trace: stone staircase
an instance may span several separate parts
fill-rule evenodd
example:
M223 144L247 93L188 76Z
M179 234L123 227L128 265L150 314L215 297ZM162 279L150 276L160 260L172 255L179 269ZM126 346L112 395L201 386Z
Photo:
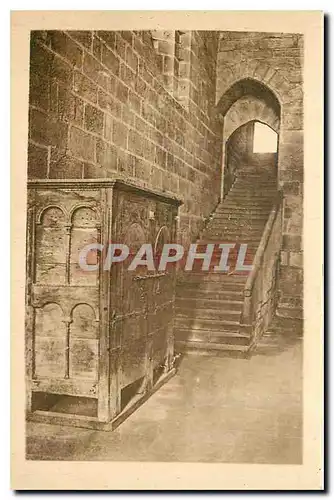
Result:
M219 263L220 253L214 254L209 271L201 271L202 260L197 260L198 266L191 271L184 271L178 280L176 291L176 317L175 330L177 351L194 351L198 352L229 351L247 352L249 346L251 333L247 328L240 329L240 322L243 305L243 292L249 272L234 271L240 243L248 243L244 264L252 264L253 260L274 201L277 190L276 178L273 169L271 173L257 167L246 166L239 169L236 180L224 200L217 206L199 240L197 251L204 251L207 243L217 243L236 243L236 248L230 251L228 263L230 267L229 272L213 271L213 267Z

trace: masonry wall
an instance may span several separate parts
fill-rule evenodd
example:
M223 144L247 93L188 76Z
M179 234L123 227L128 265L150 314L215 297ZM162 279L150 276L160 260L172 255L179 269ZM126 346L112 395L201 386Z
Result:
M181 240L185 243L195 239L203 223L216 204L220 195L221 155L221 125L214 115L218 33L189 32L190 42L184 55L184 72L182 76L187 80L186 97L179 101L165 88L163 61L170 63L168 45L161 43L156 50L149 31L123 32L97 31L36 31L31 33L30 96L28 178L125 178L138 184L176 195L184 201L181 211L180 226ZM160 57L165 49L167 58Z
M251 78L265 85L274 92L279 101L281 109L279 132L278 173L279 183L283 190L284 196L284 225L283 246L281 254L280 289L280 307L301 307L302 301L303 277L303 252L302 248L303 206L303 49L303 36L296 34L240 32L222 32L220 39L217 68L216 103L221 98L229 87L239 80L245 78Z

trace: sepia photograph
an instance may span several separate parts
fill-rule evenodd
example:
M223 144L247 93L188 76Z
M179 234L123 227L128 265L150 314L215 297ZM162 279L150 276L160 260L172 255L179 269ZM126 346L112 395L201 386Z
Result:
M86 29L50 28L29 29L28 90L26 116L27 123L25 176L25 194L21 200L25 227L24 334L24 458L26 463L96 462L121 462L305 466L305 411L305 241L304 148L305 102L310 98L305 91L305 36L297 21L288 31L282 21L281 29L233 29L184 29L182 21L168 29L156 22L156 29ZM321 328L318 324L317 341L320 347ZM315 19L321 27L322 19L320 11ZM321 110L321 97L316 105Z

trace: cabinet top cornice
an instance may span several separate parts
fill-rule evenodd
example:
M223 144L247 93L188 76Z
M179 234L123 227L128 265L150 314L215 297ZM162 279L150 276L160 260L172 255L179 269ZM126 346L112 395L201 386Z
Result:
M120 178L112 179L100 178L102 179L32 179L28 180L28 189L60 189L64 190L93 189L110 188L119 190L136 192L141 195L145 195L150 197L159 199L178 206L184 202L171 193L138 185Z

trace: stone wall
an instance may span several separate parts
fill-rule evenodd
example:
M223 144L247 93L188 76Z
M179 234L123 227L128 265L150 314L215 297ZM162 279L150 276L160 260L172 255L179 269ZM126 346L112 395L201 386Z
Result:
M284 196L284 208L283 212L284 226L283 244L281 256L280 285L280 306L300 307L302 299L303 279L302 221L303 213L303 84L303 36L298 34L241 32L221 32L217 68L216 102L218 103L222 97L234 83L246 78L254 80L265 86L274 93L280 103L280 116L278 162L278 171L279 183L283 190Z
M103 178L122 177L141 185L170 193L185 200L181 209L180 232L184 242L195 239L205 218L215 206L220 195L221 155L221 124L214 116L218 32L188 32L186 50L181 55L183 62L178 65L179 84L186 82L185 88L177 87L182 99L177 100L165 77L171 67L170 46L162 41L155 47L150 31L97 31L36 31L31 34L30 97L28 178Z

